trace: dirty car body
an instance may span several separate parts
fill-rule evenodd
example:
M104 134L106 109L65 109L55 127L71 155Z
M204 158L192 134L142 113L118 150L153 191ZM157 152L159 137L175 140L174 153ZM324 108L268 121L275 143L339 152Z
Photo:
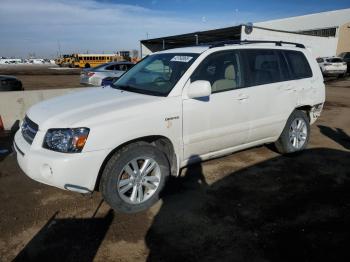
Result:
M137 64L108 88L94 88L41 102L28 110L21 129L15 135L15 146L19 165L26 174L33 179L52 186L83 193L89 193L99 188L107 202L114 208L126 212L136 212L146 209L156 202L167 175L178 175L181 168L192 163L225 155L250 147L270 143L277 143L282 154L302 150L307 146L309 127L320 115L325 98L323 79L317 63L306 49L288 46L278 46L266 44L207 46L172 49L152 54Z

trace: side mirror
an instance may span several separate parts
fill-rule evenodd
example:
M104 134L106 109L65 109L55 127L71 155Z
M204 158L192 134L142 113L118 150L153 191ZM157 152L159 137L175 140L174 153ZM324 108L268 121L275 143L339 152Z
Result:
M187 93L188 98L198 98L207 97L211 95L211 85L209 81L199 80L193 82L188 86Z

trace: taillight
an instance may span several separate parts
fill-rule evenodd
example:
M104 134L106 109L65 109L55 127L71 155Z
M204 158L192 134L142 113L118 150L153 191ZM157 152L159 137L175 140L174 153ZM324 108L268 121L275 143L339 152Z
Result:
M0 117L0 130L4 130L4 127L1 116Z
M91 77L96 73L92 72L89 72L88 71L87 76Z

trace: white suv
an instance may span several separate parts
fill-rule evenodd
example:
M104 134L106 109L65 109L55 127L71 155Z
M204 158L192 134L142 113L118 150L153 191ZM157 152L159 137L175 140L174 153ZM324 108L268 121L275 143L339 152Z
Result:
M322 73L325 76L332 76L345 77L347 72L347 63L343 61L344 60L340 57L321 57L316 59L318 63Z
M289 44L240 42L239 44L188 47L158 52L148 56L137 64L110 87L89 89L42 102L29 109L20 130L16 134L14 143L20 168L31 178L46 184L69 190L85 193L100 190L104 198L114 209L129 213L144 210L156 202L168 176L178 175L181 168L192 163L229 154L235 151L263 144L274 143L280 153L290 153L303 150L309 141L310 126L320 115L325 98L325 88L319 67L312 55L300 45L293 46Z

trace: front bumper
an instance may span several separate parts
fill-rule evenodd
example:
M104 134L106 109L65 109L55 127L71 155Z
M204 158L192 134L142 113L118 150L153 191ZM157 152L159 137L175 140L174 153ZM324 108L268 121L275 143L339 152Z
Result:
M17 160L20 167L26 175L36 181L63 189L74 191L81 193L88 193L94 190L99 171L105 158L108 153L104 150L81 153L74 153L70 154L51 151L35 145L34 141L32 145L25 141L20 131L15 134L14 147L17 154ZM39 131L37 135L36 139L40 137Z

